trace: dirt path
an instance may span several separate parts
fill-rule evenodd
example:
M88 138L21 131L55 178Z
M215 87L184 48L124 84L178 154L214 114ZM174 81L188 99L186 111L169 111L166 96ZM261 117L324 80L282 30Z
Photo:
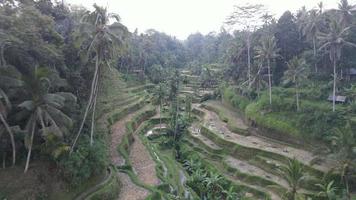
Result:
M120 180L122 184L120 190L120 192L118 200L143 200L149 195L149 191L138 186L132 183L132 182L130 178L127 174L118 172L119 180Z
M155 168L156 164L149 153L145 146L142 142L137 133L134 133L134 141L131 147L130 154L130 160L133 167L140 181L141 180L144 184L155 186L153 185L158 185L160 182L156 174L156 170Z
M301 162L305 164L310 165L311 161L316 157L313 153L300 149L299 149L278 143L274 143L273 141L261 138L254 136L244 136L236 134L232 132L227 128L227 124L221 121L218 115L215 113L206 109L199 107L199 104L194 104L193 107L199 109L205 113L203 124L208 128L213 131L225 140L233 142L243 146L260 149L266 151L271 152L285 156L291 158L295 157L297 159ZM313 166L313 167L317 169L325 172L329 170L333 165L329 162L324 161Z
M275 175L269 173L260 168L250 164L245 161L240 160L232 157L231 156L227 156L225 160L228 165L239 170L240 172L253 175L256 175L263 178L274 182L286 188L290 187L289 186L287 182L283 179L282 178Z
M193 123L188 129L192 136L197 138L206 145L211 148L215 150L220 150L223 148L221 148L212 141L201 134L200 133L200 128L198 123Z
M132 118L138 111L130 114L121 120L115 123L112 128L111 140L110 153L112 163L116 166L120 166L125 164L125 160L124 159L120 154L117 149L118 146L121 142L126 132L126 128L125 124L132 119ZM122 183L118 200L142 200L146 198L149 194L149 191L143 188L138 186L133 183L128 175L124 173L118 172L118 176L120 181Z

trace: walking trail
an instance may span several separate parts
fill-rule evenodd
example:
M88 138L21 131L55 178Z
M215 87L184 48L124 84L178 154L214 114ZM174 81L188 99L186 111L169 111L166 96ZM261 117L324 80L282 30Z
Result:
M151 185L155 185L159 184L159 180L156 175L155 164L145 147L142 143L138 136L134 132L134 140L135 140L131 146L130 153L129 155L132 166L138 177L143 183ZM112 163L116 166L121 166L125 164L125 160L120 154L117 149L123 138L126 133L126 123L130 121L139 111L130 114L114 124L112 128L111 143L110 150L110 154ZM122 184L118 200L143 200L149 195L149 191L144 188L138 186L133 183L130 178L126 173L118 172L118 176Z
M219 116L216 113L203 108L201 108L199 104L194 104L193 107L202 111L205 113L203 120L203 125L216 133L220 137L224 139L246 147L255 148L274 153L279 154L291 158L295 158L306 165L310 165L316 157L313 153L302 149L298 149L293 147L281 144L272 140L258 137L253 135L247 136L240 135L234 133L229 130L226 123L220 120ZM317 169L325 172L332 168L333 164L329 161L325 160L312 166Z

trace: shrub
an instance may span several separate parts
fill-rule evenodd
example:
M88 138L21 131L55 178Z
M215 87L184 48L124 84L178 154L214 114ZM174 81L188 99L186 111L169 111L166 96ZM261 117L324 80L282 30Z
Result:
M73 186L77 186L86 181L91 177L101 174L105 169L108 163L107 158L106 152L106 148L103 142L99 139L95 140L93 146L90 146L88 137L84 137L78 145L78 149L67 157L65 157L60 161L60 165L62 169L65 180Z

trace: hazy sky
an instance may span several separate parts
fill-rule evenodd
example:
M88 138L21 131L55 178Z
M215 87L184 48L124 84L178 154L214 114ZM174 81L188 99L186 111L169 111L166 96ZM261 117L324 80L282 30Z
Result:
M294 12L304 5L309 9L315 7L320 0L64 0L70 4L81 4L89 8L95 3L108 7L110 12L118 13L122 19L122 23L128 27L131 32L137 28L141 32L151 28L164 32L170 35L175 36L180 39L185 39L191 33L199 32L206 34L212 31L219 31L226 18L233 10L233 5L243 4L247 2L264 4L271 13L278 17L286 10L290 10ZM323 0L324 6L326 8L336 7L338 0ZM355 3L356 0L349 0L350 3Z

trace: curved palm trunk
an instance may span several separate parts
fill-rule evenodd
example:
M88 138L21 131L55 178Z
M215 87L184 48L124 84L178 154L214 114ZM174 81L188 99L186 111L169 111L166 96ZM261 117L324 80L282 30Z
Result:
M296 79L294 75L294 81L296 85L295 87L296 95L296 99L297 111L301 110L300 109L299 100L299 92L298 88L299 90L298 81L297 83Z
M269 101L271 106L272 104L272 90L271 86L272 88L271 76L270 63L270 59L267 59L268 69L269 86Z
M93 107L92 113L91 126L90 141L90 145L92 146L94 142L94 138L93 138L95 127L95 117L96 107L97 99L98 91L99 81L97 81L97 85L96 85L94 94Z
M336 59L334 55L333 60L333 71L334 75L333 80L333 112L335 111L336 95L336 79L337 81L336 77L337 79L336 64Z
M84 126L86 119L89 113L89 111L93 104L93 100L95 95L95 89L98 82L99 60L100 62L99 57L97 53L96 60L95 71L93 76L93 80L91 86L91 91L88 103L86 107L86 109L79 129L75 139L71 147L70 154L74 151L75 146L80 135Z
M313 41L313 48L314 62L315 73L318 73L318 71L316 59L317 50L316 49L316 40L314 36Z
M24 172L25 174L28 170L29 164L32 151L33 142L35 129L36 124L34 121L32 125L31 135L29 148L27 158L25 167Z
M162 99L161 97L160 102L159 113L160 127L160 131L162 131L162 120L161 116L162 104Z
M248 84L250 88L251 82L251 63L250 48L250 33L248 33L247 38L247 48L248 64Z
M0 119L3 124L4 124L5 128L9 134L11 142L12 148L12 165L15 165L16 159L16 149L14 135L11 129L6 121L4 116L0 113Z

